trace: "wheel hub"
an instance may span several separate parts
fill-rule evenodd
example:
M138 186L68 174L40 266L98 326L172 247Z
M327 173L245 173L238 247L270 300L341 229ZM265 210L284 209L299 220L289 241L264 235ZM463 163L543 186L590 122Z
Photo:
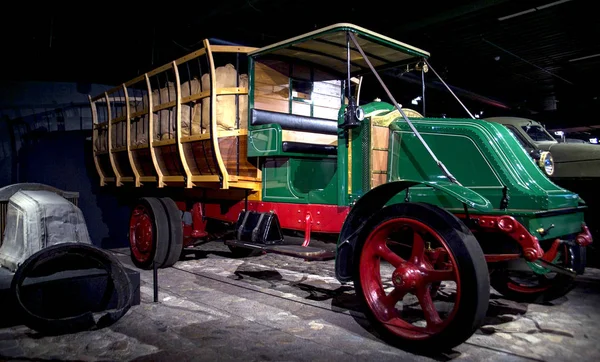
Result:
M135 230L135 235L136 243L140 251L145 252L149 251L151 247L152 241L152 224L147 215L142 215L136 225Z
M404 263L395 270L392 275L392 280L394 287L399 288L403 290L413 290L422 283L423 276L419 269L413 265L409 263Z

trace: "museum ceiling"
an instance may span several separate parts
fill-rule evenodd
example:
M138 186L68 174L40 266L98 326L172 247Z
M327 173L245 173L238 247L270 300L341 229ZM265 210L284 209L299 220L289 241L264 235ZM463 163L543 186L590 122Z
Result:
M384 2L347 1L222 0L172 4L143 5L121 8L98 3L89 7L77 9L61 6L44 9L39 7L7 16L2 20L3 51L1 80L36 80L71 81L116 84L199 48L204 38L216 38L250 46L260 46L272 43L338 22L351 22L432 52L431 63L448 83L474 96L471 101L491 99L505 107L492 107L517 113L592 116L600 103L599 73L596 69L600 64L600 23L592 1L581 0L541 1L494 0L480 1L413 2L397 1L393 7Z

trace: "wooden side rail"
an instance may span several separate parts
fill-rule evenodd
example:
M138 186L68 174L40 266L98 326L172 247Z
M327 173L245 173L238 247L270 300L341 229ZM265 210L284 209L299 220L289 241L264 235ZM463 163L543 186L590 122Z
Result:
M240 136L246 143L247 129L220 130L217 121L217 96L248 95L248 86L217 87L217 73L213 53L247 53L256 49L248 47L212 45L205 39L203 48L130 80L103 93L89 98L93 120L94 161L103 186L113 179L118 187L125 182L133 182L137 188L144 182L157 182L157 187L181 184L187 188L216 181L222 189L230 188L230 182L238 183L234 187L245 187L260 180L260 173L256 171L256 177L245 176L239 173L241 159L240 148ZM187 82L192 82L189 64L197 60L201 77L203 73L200 56L208 66L203 74L208 74L208 86L202 76L203 91L191 90L197 85L190 83L190 90L184 89L180 72L187 68ZM234 153L230 151L227 156L229 161L225 163L219 139L227 139L237 141L238 173L230 176L227 167L235 169L233 162ZM199 151L215 167L201 168L195 159L194 172L190 166L190 156L195 158ZM196 124L195 112L200 111L200 100L204 108L208 103L208 117L203 116L200 125ZM183 133L182 112L185 107L186 113L190 108L189 125L190 129ZM167 96L157 102L154 93L164 91L160 79L166 80ZM106 107L107 119L99 119L96 111L99 106ZM99 134L106 135L106 149L97 147ZM114 175L106 174L106 164ZM141 102L133 97L142 93ZM140 156L147 162L140 167ZM102 159L110 161L103 166ZM249 170L245 164L246 176ZM236 108L239 102L236 96ZM237 117L239 125L239 107ZM197 126L200 131L193 131ZM203 144L196 146L196 141ZM196 76L193 81L199 82ZM259 188L258 184L251 188Z

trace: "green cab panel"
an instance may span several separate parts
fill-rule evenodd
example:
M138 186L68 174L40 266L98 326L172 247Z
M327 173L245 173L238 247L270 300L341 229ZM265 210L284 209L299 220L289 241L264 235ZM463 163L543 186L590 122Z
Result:
M323 155L306 153L286 152L282 151L282 127L278 124L268 124L266 125L252 126L248 131L248 157L260 157L271 156L294 157L325 158L330 158L334 159L336 155Z
M267 158L263 165L263 200L273 202L323 204L337 205L337 187L338 181L337 164L335 158L323 158L319 159L307 158L288 158L278 157L276 158Z

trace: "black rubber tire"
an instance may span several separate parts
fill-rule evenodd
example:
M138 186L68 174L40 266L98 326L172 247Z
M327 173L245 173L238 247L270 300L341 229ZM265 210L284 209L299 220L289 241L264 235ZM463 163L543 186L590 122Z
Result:
M25 260L23 264L19 266L11 282L11 290L14 300L24 324L30 328L46 335L56 335L106 327L118 321L130 308L133 297L133 289L126 271L121 263L113 256L107 252L91 245L78 243L60 243L40 250ZM55 274L62 271L82 269L87 269L91 267L104 269L107 273L107 288L102 299L99 304L102 316L94 315L98 311L97 307L90 305L83 308L90 308L76 312L71 311L74 315L64 316L59 318L55 315L45 316L39 315L28 309L21 292L25 279ZM116 291L116 306L107 311L108 302Z
M148 210L152 217L153 221L153 244L152 257L143 262L140 261L135 258L132 250L131 253L131 259L136 266L141 269L152 269L154 261L159 268L162 267L167 259L169 251L169 223L166 211L163 205L158 198L149 197L145 197L139 199L136 205L142 205ZM134 211L132 210L132 215Z
M392 205L382 209L371 218L359 234L354 251L354 286L369 322L385 341L402 349L427 354L447 350L461 344L471 336L482 324L488 308L490 288L488 268L481 247L469 229L460 220L450 213L436 206L423 203L402 203ZM456 260L461 286L461 295L458 301L458 308L454 317L444 329L428 338L420 339L412 339L404 338L393 333L384 326L373 314L365 297L360 280L360 259L363 246L369 235L379 224L398 217L413 219L428 226L437 232L445 242Z
M576 283L575 277L562 274L557 274L551 279L543 279L547 277L541 275L537 277L540 283L547 285L549 287L543 291L531 292L527 293L516 291L508 286L511 281L511 277L508 270L499 268L491 272L490 277L491 286L502 295L508 299L521 302L534 303L546 303L564 296L568 293L575 287ZM585 264L586 254L586 247L580 247L579 256ZM531 271L531 275L535 274Z
M168 248L168 254L162 266L164 268L174 265L180 258L183 246L183 233L182 214L173 199L166 197L159 199L167 213L169 231Z

